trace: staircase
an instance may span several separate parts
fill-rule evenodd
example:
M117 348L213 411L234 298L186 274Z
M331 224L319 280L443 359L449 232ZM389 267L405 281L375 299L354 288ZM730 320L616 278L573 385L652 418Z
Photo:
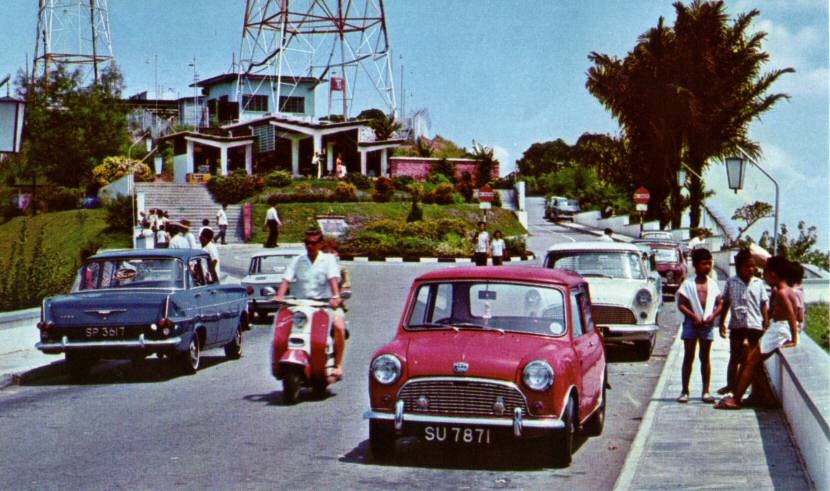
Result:
M143 193L145 210L156 208L166 211L171 221L189 220L191 224L191 230L195 235L201 227L202 220L206 218L210 220L210 226L217 234L219 229L215 216L220 205L214 201L206 186L202 184L186 184L155 182L153 183L136 183L136 193ZM228 219L227 243L243 243L241 212L241 205L228 205L225 211Z

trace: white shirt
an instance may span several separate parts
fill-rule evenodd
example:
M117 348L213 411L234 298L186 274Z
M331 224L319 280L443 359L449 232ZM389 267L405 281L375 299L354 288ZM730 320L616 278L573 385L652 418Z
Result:
M340 277L340 272L335 255L319 252L312 264L307 254L303 254L292 259L284 273L284 278L291 282L291 293L295 298L328 299L333 295L329 280L333 278L339 281Z
M178 232L170 241L169 246L170 249L186 249L191 248L190 243L186 236Z
M270 221L273 220L278 222L278 225L280 222L276 208L272 206L272 207L268 209L266 216L266 221Z
M495 239L491 242L491 248L492 256L496 257L500 257L504 255L505 247L505 243L503 239L499 238Z
M475 248L475 252L480 253L484 253L488 252L488 248L490 240L489 237L489 233L485 231L479 231L477 235L476 245Z
M610 242L614 242L613 238L610 235L606 234L602 234L598 239L598 241Z
M707 277L707 292L705 305L701 305L696 286L695 279L696 275L693 273L683 281L677 292L677 295L684 296L689 302L693 312L701 318L705 318L710 316L714 310L716 298L720 295L720 290L717 282L710 277ZM685 318L685 315L677 309L679 313Z
M220 276L220 269L219 265L220 265L218 249L216 245L212 241L201 248L208 253L210 257L211 261L216 261L215 270L216 275L218 280Z
M188 232L184 235L188 242L188 247L194 249L198 249L200 248L199 244L194 236L191 232Z
M217 212L216 214L217 222L218 225L228 225L228 221L226 213L225 213L224 209L220 208Z
M706 247L706 244L705 239L702 239L696 236L689 241L688 245L689 249L704 248Z

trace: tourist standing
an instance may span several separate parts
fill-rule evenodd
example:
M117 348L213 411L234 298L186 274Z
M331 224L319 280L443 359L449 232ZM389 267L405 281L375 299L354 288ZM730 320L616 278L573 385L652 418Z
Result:
M268 231L268 237L264 247L269 248L278 247L278 238L279 228L282 224L275 206L276 204L276 199L271 196L268 200L269 208L266 214L265 227Z
M342 159L342 153L339 153L336 158L335 171L335 175L337 179L342 179L346 177L347 171Z
M184 227L183 234L187 240L188 244L188 247L192 249L196 249L200 248L199 244L192 232L190 230L191 222L186 219L180 220L180 224Z
M477 225L479 229L473 234L474 249L474 253L473 257L474 261L477 266L487 266L487 260L490 250L490 238L489 233L485 230L486 224L484 221L479 221Z
M199 239L203 250L207 252L210 258L209 269L212 280L208 283L219 283L220 273L220 262L218 249L213 241L214 234L211 228L204 228L200 234Z
M697 233L697 235L690 240L688 244L689 249L692 250L699 248L708 248L705 240L707 235L706 229L700 228Z
M190 242L186 236L188 230L182 223L177 223L169 222L167 226L170 230L172 237L169 244L169 249L187 249L191 248Z
M504 257L506 249L505 242L502 237L502 233L499 229L494 232L494 237L490 244L491 253L492 259L492 264L495 266L499 266L503 264Z
M225 210L227 205L222 204L216 213L216 218L219 229L219 231L215 239L216 242L221 242L222 245L226 244L226 233L228 225L228 221L227 216Z

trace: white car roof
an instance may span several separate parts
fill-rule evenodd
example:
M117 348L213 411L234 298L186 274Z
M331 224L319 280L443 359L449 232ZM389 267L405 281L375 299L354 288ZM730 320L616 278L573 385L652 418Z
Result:
M272 250L257 252L250 257L254 258L270 256L295 256L307 253L304 248L280 248L276 250Z
M624 252L629 251L639 253L639 248L632 244L617 242L591 241L585 241L581 242L563 243L554 244L548 248L548 252L559 251L595 251Z

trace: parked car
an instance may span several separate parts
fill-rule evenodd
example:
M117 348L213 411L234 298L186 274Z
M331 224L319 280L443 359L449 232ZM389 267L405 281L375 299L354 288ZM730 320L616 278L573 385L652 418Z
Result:
M653 242L649 245L654 250L656 267L662 278L662 293L667 294L674 294L677 290L684 279L688 272L688 268L685 256L680 245L676 242Z
M657 267L654 249L652 247L652 242L640 239L630 242L640 250L643 261L647 269L649 276L655 280L658 293L663 291L662 284L663 279L657 269Z
M556 465L567 465L571 460L574 433L581 428L586 435L599 435L603 430L605 415L606 360L602 336L594 324L587 282L574 273L527 267L465 267L435 271L418 277L414 282L394 339L373 354L369 377L370 409L367 414L371 452L378 460L392 457L397 436L415 436L428 443L461 445L473 447L495 446L512 440L545 439Z
M654 278L650 277L638 248L632 244L608 242L576 242L556 244L549 248L544 263L545 267L570 270L582 275L589 283L593 302L592 313L594 322L601 327L606 341L632 341L641 359L648 359L652 353L656 340L661 302L661 295Z
M576 200L563 197L550 197L546 203L545 216L547 219L556 220L568 219L573 220L575 215L581 211L578 203Z
M46 354L64 354L69 370L76 375L83 375L98 359L128 359L139 361L152 354L170 358L191 374L199 369L201 351L222 346L228 358L240 358L242 346L242 332L248 329L247 296L244 288L238 285L221 285L215 282L208 269L209 257L206 252L194 249L154 249L106 252L91 257L84 262L79 271L69 294L48 297L43 300L39 327L41 340L35 346Z
M656 230L644 230L641 235L641 239L646 239L652 241L662 241L677 242L677 241L670 231Z
M289 263L294 257L307 253L301 248L279 248L281 249L255 253L251 258L247 275L239 283L246 288L249 298L248 307L251 320L264 317L277 311L278 307L274 299L274 293L282 282L284 273Z

